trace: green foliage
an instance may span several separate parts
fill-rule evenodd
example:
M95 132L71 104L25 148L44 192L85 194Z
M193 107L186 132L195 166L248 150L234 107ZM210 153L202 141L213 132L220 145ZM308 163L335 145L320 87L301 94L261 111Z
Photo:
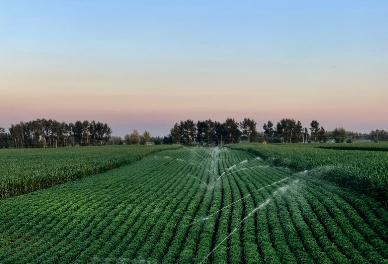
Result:
M269 140L271 140L273 138L275 130L274 132L273 122L269 121L263 125L264 133Z
M341 127L337 128L335 128L332 132L332 136L334 139L336 143L343 143L345 141L347 133L345 129Z
M377 130L373 130L370 132L371 140L372 138L374 142L384 141L388 141L388 131L382 130L375 129Z
M297 123L294 119L284 118L277 123L277 124L275 133L280 141L280 142L287 143L298 142L302 136L302 130L303 128L301 123L298 119Z
M224 139L225 142L229 144L232 143L238 143L241 135L241 131L239 130L239 126L238 122L235 121L234 118L227 118L225 122L223 123L223 127L225 131L227 137L225 138Z
M141 142L144 142L144 144L142 143L143 145L149 142L149 141L151 137L151 136L150 132L146 130L147 131L144 131L141 137Z
M25 122L21 122L18 124L12 124L9 129L7 144L15 148L26 148L53 147L51 148L79 145L106 145L110 138L112 133L111 128L105 123L95 122L94 120L90 122L86 120L82 122L78 120L74 123L59 122L52 119L36 119L36 120Z
M257 132L256 126L257 124L253 119L245 118L244 119L240 124L241 132L241 137L243 140L247 140L250 142L255 142L258 133Z
M215 122L211 121L213 120L207 119L209 120L202 121L198 121L197 124L197 141L200 143L204 143L208 145L212 143L215 139L216 134L215 133Z
M320 129L319 122L317 120L313 120L310 124L311 137L313 138L316 143L318 140L318 136Z
M241 138L250 142L256 141L258 133L256 129L256 122L252 119L246 118L240 123L234 120L234 118L227 118L224 123L214 122L211 120L199 121L195 123L190 119L176 123L170 131L170 135L174 143L181 143L190 146L199 144L204 145L208 145L214 144L222 146L224 144L232 144L240 142L240 136Z
M124 138L125 138L125 142L127 145L134 144L135 144L135 145L140 143L141 137L138 131L135 129L130 135L126 134Z
M140 138L140 143L143 145L147 144L150 140L151 136L150 131L149 133L146 129L146 131L144 131Z

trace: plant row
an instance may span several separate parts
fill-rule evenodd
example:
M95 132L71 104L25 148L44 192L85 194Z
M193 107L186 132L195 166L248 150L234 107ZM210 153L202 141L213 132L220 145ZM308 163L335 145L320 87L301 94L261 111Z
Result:
M360 196L354 191L340 188L327 182L300 176L285 168L270 167L249 152L224 148L182 148L156 153L128 166L100 174L17 197L0 200L0 263L258 263L386 263L388 248L388 213L381 204L368 196Z
M343 187L354 189L361 193L366 194L374 198L383 203L388 207L387 200L388 202L388 152L380 150L383 147L373 145L374 143L355 145L353 150L342 150L341 146L330 148L327 147L323 148L317 144L278 144L266 145L260 144L240 145L236 148L250 149L248 150L263 158L272 165L288 167L294 171L303 171L308 170L307 175L324 179L334 182ZM376 151L371 150L376 149Z
M173 146L103 146L105 147L46 149L24 149L0 150L0 198L10 197L31 192L37 190L47 188L55 185L110 170L125 165L129 164L146 156L152 153L163 150L177 148Z

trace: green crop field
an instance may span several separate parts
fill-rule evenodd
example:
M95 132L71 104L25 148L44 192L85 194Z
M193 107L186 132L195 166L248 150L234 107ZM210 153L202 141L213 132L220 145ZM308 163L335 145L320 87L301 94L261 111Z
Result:
M250 151L256 155L259 155L272 165L277 166L283 166L291 169L295 172L304 171L311 177L317 177L334 182L343 187L351 188L375 198L384 204L388 209L388 143L360 143L358 144L277 144L273 145L253 144L241 144L236 147Z
M388 212L382 203L370 196L313 175L303 170L283 166L276 167L267 157L281 157L274 152L262 158L257 155L257 150L217 148L182 148L154 153L132 164L91 176L22 195L0 200L0 263L388 263ZM305 151L340 151L323 149L309 149ZM295 146L296 158L299 149ZM309 169L319 167L317 163ZM290 158L289 164L295 161Z
M103 147L89 147L85 148L81 147L37 149L0 149L0 198L8 197L21 194L48 187L108 170L131 163L142 158L151 153L158 151L177 148L173 146L105 146Z

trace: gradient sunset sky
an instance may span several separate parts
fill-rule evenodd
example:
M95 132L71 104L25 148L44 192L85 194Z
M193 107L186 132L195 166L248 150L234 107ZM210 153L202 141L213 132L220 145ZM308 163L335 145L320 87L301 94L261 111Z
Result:
M314 118L328 130L341 126L348 130L367 132L376 129L388 129L388 1L164 1L38 1L0 1L0 126L7 128L13 123L41 118L51 118L59 121L94 120L108 123L116 135L122 136L136 129L141 132L147 129L154 135L166 135L175 122L188 119L199 120L210 119L223 122L228 116L240 121L245 117L254 118L260 131L264 122L270 120L276 123L282 118L298 119L307 127Z

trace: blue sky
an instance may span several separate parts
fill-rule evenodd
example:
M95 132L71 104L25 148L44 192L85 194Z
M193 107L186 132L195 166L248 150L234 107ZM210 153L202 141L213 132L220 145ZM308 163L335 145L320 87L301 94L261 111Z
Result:
M117 135L124 135L125 131L140 130L152 127L156 134L166 134L175 122L189 118L196 120L211 118L221 121L228 117L242 118L246 116L254 119L260 124L269 120L276 122L283 117L299 118L307 126L312 119L317 119L329 129L340 126L353 130L367 131L378 128L387 130L388 118L381 114L388 110L384 100L388 95L387 83L388 77L388 1L123 1L0 1L0 110L7 114L0 115L0 126L6 127L13 123L38 118L54 118L60 121L73 121L77 119L97 119L117 127Z
M191 57L196 55L208 57L244 56L270 54L281 57L292 58L306 57L306 53L318 58L328 53L371 51L384 48L387 40L387 1L379 1L298 1L240 1L193 1L189 4L184 1L115 1L110 2L102 1L3 1L0 30L6 41L5 51L18 51L23 50L46 55L47 49L63 54L67 52L76 54L101 53L101 56L117 56L140 57L149 56L153 59L169 55L176 60L183 59L181 55Z

